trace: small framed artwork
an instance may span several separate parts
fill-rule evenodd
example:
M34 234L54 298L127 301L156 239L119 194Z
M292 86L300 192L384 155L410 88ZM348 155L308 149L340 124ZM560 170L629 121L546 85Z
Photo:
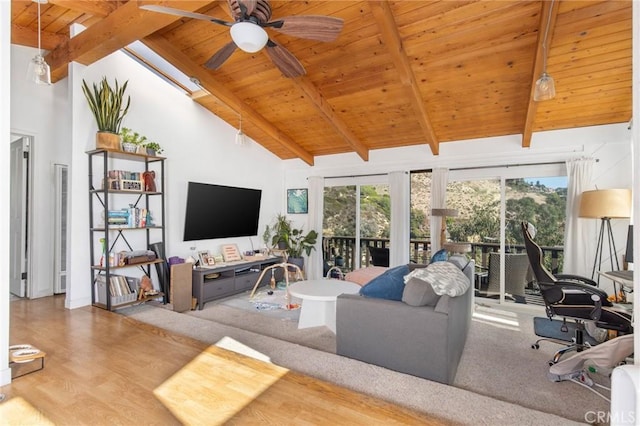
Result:
M203 251L199 251L198 254L200 265L202 267L212 265L214 264L213 257L214 256L210 256L208 249ZM211 258L211 262L210 264L210 260Z
M308 189L304 188L305 189L287 189L287 214L308 214Z

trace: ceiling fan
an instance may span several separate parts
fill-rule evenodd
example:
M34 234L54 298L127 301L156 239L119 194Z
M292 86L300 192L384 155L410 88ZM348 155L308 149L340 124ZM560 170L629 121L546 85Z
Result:
M208 15L157 5L144 5L139 7L142 9L208 21L217 24L229 27L232 40L216 52L205 64L207 68L215 70L219 68L231 55L238 48L246 52L253 53L259 51L266 45L266 52L272 61L285 77L292 78L304 75L306 71L296 57L285 48L269 38L264 28L272 28L281 33L297 37L325 42L334 41L342 30L343 24L343 19L328 16L314 15L288 16L271 22L271 7L268 0L227 0L234 22L225 21Z

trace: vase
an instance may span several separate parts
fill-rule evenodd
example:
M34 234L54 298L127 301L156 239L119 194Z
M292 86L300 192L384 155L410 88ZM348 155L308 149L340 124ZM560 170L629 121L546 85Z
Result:
M123 151L131 153L136 153L137 149L137 145L132 143L126 142L124 142L123 141L122 146Z
M302 257L288 257L287 262L287 263L295 265L299 267L302 272L304 269L304 258ZM295 267L288 267L289 272L296 272L296 271Z
M96 149L120 150L120 135L116 133L108 132L104 131L100 132L100 131L96 133Z

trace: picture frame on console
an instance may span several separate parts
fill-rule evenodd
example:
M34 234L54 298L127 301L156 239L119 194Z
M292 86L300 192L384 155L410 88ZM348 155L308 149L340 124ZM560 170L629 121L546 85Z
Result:
M202 251L198 251L198 255L200 264L201 267L210 266L214 265L215 263L214 257L210 255L209 251L208 250L204 250Z

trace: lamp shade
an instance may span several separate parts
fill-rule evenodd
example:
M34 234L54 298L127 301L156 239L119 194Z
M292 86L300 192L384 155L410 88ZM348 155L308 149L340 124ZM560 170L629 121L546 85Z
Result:
M268 40L268 36L265 30L258 25L250 22L238 22L233 24L230 30L231 37L236 45L242 50L249 53L253 53L262 49L266 44Z
M534 93L534 101L541 101L553 99L555 96L555 88L554 79L550 75L545 72L543 72L540 78L536 81Z
M585 191L581 195L579 216L585 218L629 218L631 213L631 190L627 189L606 189L602 190Z
M28 65L27 76L28 80L36 84L51 85L50 67L49 66L41 55L37 55L33 58L32 58Z

